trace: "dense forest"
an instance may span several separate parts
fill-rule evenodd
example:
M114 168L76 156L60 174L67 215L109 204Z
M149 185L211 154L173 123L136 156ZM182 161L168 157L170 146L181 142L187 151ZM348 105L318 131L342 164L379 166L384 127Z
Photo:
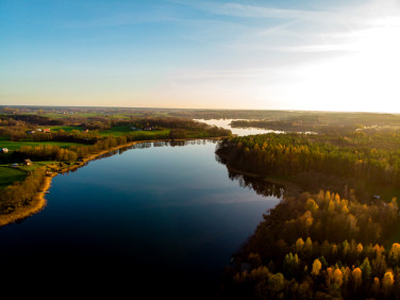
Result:
M229 170L257 176L257 181L267 178L279 178L281 182L295 183L305 192L298 194L285 193L282 202L264 216L264 220L258 227L255 233L237 254L233 265L227 269L223 293L228 299L400 299L400 244L391 242L397 241L398 207L396 198L384 198L390 193L398 197L400 174L400 135L396 132L368 132L354 131L346 135L334 133L326 134L274 133L241 137L232 137L220 143L216 151L221 162L227 165ZM255 184L256 191L263 191Z
M366 134L362 132L355 132L348 135L332 134L328 135L302 134L291 133L287 134L270 134L230 138L220 144L216 152L228 167L265 176L283 177L302 185L305 190L315 192L322 188L343 192L345 186L356 189L360 197L362 192L367 192L367 186L370 193L382 191L385 187L395 189L400 181L400 133L382 133Z
M395 197L388 203L381 201L369 204L358 202L351 190L348 199L342 198L337 194L321 191L317 194L304 193L296 197L286 198L266 215L254 234L235 258L235 264L227 269L224 287L224 296L229 299L398 299L400 295L400 243L385 244L397 222L398 206Z

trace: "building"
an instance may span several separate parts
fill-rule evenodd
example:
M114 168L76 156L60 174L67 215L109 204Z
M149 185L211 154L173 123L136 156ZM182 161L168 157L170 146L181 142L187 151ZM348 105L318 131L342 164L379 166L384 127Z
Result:
M33 162L29 159L25 159L24 164L27 166L33 165Z
M0 148L0 153L8 153L9 152L8 148Z

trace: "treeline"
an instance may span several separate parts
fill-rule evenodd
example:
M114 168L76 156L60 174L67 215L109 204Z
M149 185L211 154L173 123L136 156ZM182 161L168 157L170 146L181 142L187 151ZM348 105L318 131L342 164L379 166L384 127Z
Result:
M254 120L254 118L250 120L234 120L231 124L232 127L254 127L266 129L290 131L295 132L302 132L309 131L321 133L326 133L347 134L359 130L391 131L400 129L400 115L394 114L372 113L353 113L331 112L319 112L293 113L282 114L274 117Z
M91 135L91 133L77 132L76 136L73 132L65 135L65 138L59 138L64 136L64 132L58 133L56 135L46 134L49 138L56 137L57 141L64 141L83 142L89 144L76 145L72 145L67 149L63 149L56 145L45 144L33 147L29 146L21 146L20 149L10 154L10 159L17 161L21 161L26 158L29 158L33 160L49 160L74 162L78 159L84 158L91 154L136 141L163 139L176 139L192 137L207 137L218 136L222 134L229 134L227 132L211 128L208 131L190 136L186 130L182 129L171 129L169 133L164 133L148 135L140 132L134 135L126 135L115 137L111 136L107 137L96 135Z
M21 161L25 158L29 158L32 160L44 161L48 160L61 161L66 161L73 162L80 158L84 158L89 155L95 153L115 147L121 145L133 140L129 140L124 135L119 137L106 137L99 140L92 145L73 145L66 149L61 148L56 145L43 144L38 146L33 147L29 146L21 146L19 150L13 152L13 160Z
M43 116L32 114L0 114L0 120L5 120L10 123L14 123L13 122L12 120L17 121L22 121L26 123L24 124L30 124L35 125L39 124L44 125L63 125L64 121L60 119L54 119Z
M79 130L65 131L61 129L61 130L51 132L47 133L43 132L36 132L27 136L26 139L31 140L36 142L47 141L51 141L72 142L86 144L94 144L99 140L103 138L97 131L87 131L89 132Z
M400 135L394 134L368 136L363 133L356 133L346 136L331 135L287 134L272 134L231 138L221 143L216 152L227 165L244 171L264 175L282 176L299 181L303 178L329 178L334 177L339 180L342 187L347 183L355 184L355 181L380 185L395 187L400 180Z
M31 201L38 190L40 185L43 181L45 174L45 168L36 168L25 180L21 182L17 182L1 190L0 195L0 214L6 214L10 213L23 206L27 205Z
M389 202L377 201L368 205L356 201L353 191L349 193L349 199L341 198L338 194L321 191L313 195L305 193L295 198L286 198L266 215L263 222L258 227L255 233L237 256L235 264L227 269L223 290L224 297L232 299L398 299L400 295L400 244L383 245L392 233L397 221L398 207L396 198Z

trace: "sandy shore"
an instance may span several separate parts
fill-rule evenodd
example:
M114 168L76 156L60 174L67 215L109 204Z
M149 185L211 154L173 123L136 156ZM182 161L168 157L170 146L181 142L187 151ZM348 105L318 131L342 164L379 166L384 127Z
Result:
M29 205L24 206L19 208L15 211L11 213L3 215L4 214L0 214L0 227L6 225L22 220L30 216L39 212L46 206L47 202L45 198L46 193L50 189L52 178L58 174L68 172L79 168L85 166L88 162L96 159L102 156L111 152L118 151L119 149L128 148L134 145L143 143L164 142L171 142L171 139L161 139L159 140L152 140L134 141L92 154L82 159L82 161L71 166L56 168L58 169L53 168L53 172L50 176L46 176L40 186L37 193L32 200ZM204 138L182 139L175 139L176 142L180 141L199 140L218 140L226 137L216 137L214 138Z

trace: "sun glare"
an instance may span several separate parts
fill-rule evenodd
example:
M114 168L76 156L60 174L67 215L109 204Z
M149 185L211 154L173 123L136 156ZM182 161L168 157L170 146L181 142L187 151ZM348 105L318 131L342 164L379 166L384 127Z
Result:
M370 28L356 31L350 34L351 42L341 46L345 54L308 66L304 66L296 72L300 79L293 89L287 93L302 99L302 104L308 104L317 109L326 109L360 111L373 111L400 112L400 87L398 82L400 66L400 17L380 19L374 22Z

